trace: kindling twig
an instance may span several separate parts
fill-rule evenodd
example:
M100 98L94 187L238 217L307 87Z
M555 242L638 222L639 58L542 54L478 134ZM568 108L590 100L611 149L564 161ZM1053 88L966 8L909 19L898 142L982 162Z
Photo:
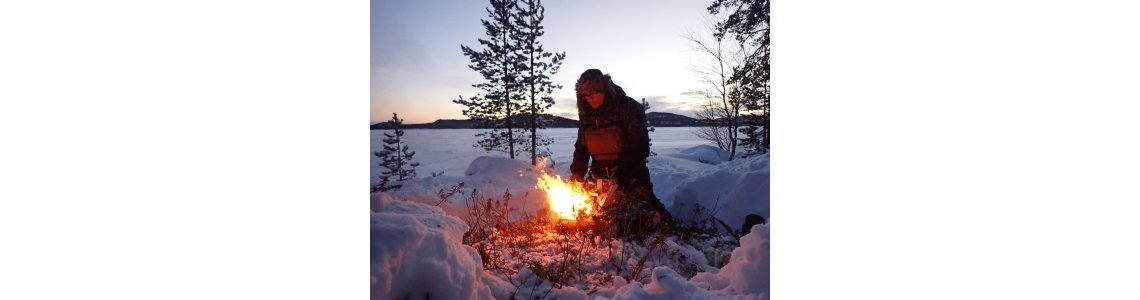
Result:
M658 246L659 247L666 240L666 236L664 231L659 231L656 236L653 242L652 241L648 247L647 252L638 262L630 276L629 280L631 281L636 280L645 263Z
M438 195L441 200L434 205L438 206L445 201L450 197L458 192L464 187L465 183L461 181L455 186L453 186L448 190L440 189Z

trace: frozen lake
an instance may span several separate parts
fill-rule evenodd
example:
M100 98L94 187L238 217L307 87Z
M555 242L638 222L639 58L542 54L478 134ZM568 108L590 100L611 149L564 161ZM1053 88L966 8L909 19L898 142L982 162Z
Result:
M402 141L410 144L410 149L416 153L413 160L422 164L416 168L417 177L426 177L434 173L444 172L444 175L461 176L473 159L479 156L506 156L505 152L486 152L481 148L473 147L477 139L474 134L487 131L487 129L406 129ZM697 138L693 133L694 127L660 127L649 133L652 145L650 150L660 153L668 153L698 145L711 143ZM568 174L569 167L573 154L573 146L577 133L577 128L555 128L543 130L543 134L553 138L555 142L548 146L556 164L554 169L561 174ZM371 153L381 151L383 144L383 133L392 133L392 130L371 130L370 170L372 179L376 181L383 168L379 166L379 159ZM523 159L529 161L529 154Z

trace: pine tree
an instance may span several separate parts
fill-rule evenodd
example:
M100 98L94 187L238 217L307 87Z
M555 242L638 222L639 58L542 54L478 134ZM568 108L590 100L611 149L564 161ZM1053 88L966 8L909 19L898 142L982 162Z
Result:
M405 134L401 127L403 120L398 118L396 113L393 113L393 119L387 122L393 126L393 133L384 133L385 139L382 140L386 145L383 146L383 151L373 153L381 159L381 165L389 170L382 173L382 179L393 176L401 181L416 177L415 167L419 166L419 162L411 162L416 152L410 151L409 146L400 139Z
M531 164L536 164L538 147L551 144L553 139L539 134L537 129L544 129L549 121L545 116L540 114L550 108L555 102L550 95L553 91L563 87L552 82L551 76L557 73L565 57L565 52L559 53L553 53L545 50L539 38L545 34L542 24L545 10L540 0L521 0L515 7L515 25L517 29L516 33L520 47L520 61L521 84L526 94L524 106L527 108L529 120L525 125L530 130L529 143L529 151L531 155Z
M738 129L743 137L740 140L739 145L744 149L742 157L746 157L766 153L766 151L764 151L763 136L758 125L763 122L760 121L762 117L755 114L749 114L745 119L744 126Z
M641 103L643 105L643 109L646 114L646 124L648 132L655 132L655 127L650 124L648 120L648 110L650 109L650 105L645 98L642 98ZM648 156L655 156L658 154L651 150ZM651 144L652 139L650 138L647 142L649 145L650 149L652 149L652 142Z
M526 134L521 128L516 128L515 118L523 108L518 99L522 96L520 72L521 59L520 48L517 37L519 31L511 21L516 0L490 0L491 7L487 8L488 18L481 21L488 39L477 39L484 48L477 51L465 45L461 45L462 52L473 63L467 67L480 73L486 81L471 85L485 92L465 100L462 96L452 102L465 106L462 113L475 121L479 126L491 128L489 132L475 134L479 139L474 146L489 151L497 150L507 152L512 159L522 151Z
M747 136L741 141L746 145L746 155L766 153L770 150L770 69L769 65L770 25L770 0L714 0L713 4L706 9L715 16L722 10L732 12L726 20L717 24L717 39L730 35L743 45L750 45L756 48L748 52L744 65L734 68L730 81L739 84L739 95L746 104L747 109L756 112L748 125L740 131Z

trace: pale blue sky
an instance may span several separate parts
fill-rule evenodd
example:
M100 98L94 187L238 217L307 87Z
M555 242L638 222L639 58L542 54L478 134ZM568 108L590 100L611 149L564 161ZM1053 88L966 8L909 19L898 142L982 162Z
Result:
M649 100L653 111L665 111L692 115L683 111L684 106L698 102L681 93L701 87L691 68L701 56L690 50L690 44L681 36L688 32L707 33L708 14L705 9L712 1L622 1L608 0L560 1L548 0L543 3L546 9L544 44L547 50L568 53L559 73L552 78L564 88L553 93L556 104L547 112L575 119L573 83L585 69L596 68L612 75L616 83L622 86L632 98ZM486 37L479 20L486 17L487 1L420 0L416 1L372 0L371 43L371 123L386 121L394 111L408 123L423 123L441 119L463 119L462 107L450 101L461 95L468 97L482 92L470 85L483 81L481 76L466 66L471 62L460 52L460 43L480 50L477 39Z

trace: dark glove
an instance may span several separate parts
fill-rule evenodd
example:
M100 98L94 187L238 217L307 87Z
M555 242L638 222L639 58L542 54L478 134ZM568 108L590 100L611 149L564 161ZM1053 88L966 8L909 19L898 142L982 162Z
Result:
M623 164L619 164L612 169L612 177L620 181L623 180L627 180L630 176L629 172L630 168Z
M628 165L623 164L614 168L614 177L621 186L626 187L632 186L632 185L636 180L636 168Z

